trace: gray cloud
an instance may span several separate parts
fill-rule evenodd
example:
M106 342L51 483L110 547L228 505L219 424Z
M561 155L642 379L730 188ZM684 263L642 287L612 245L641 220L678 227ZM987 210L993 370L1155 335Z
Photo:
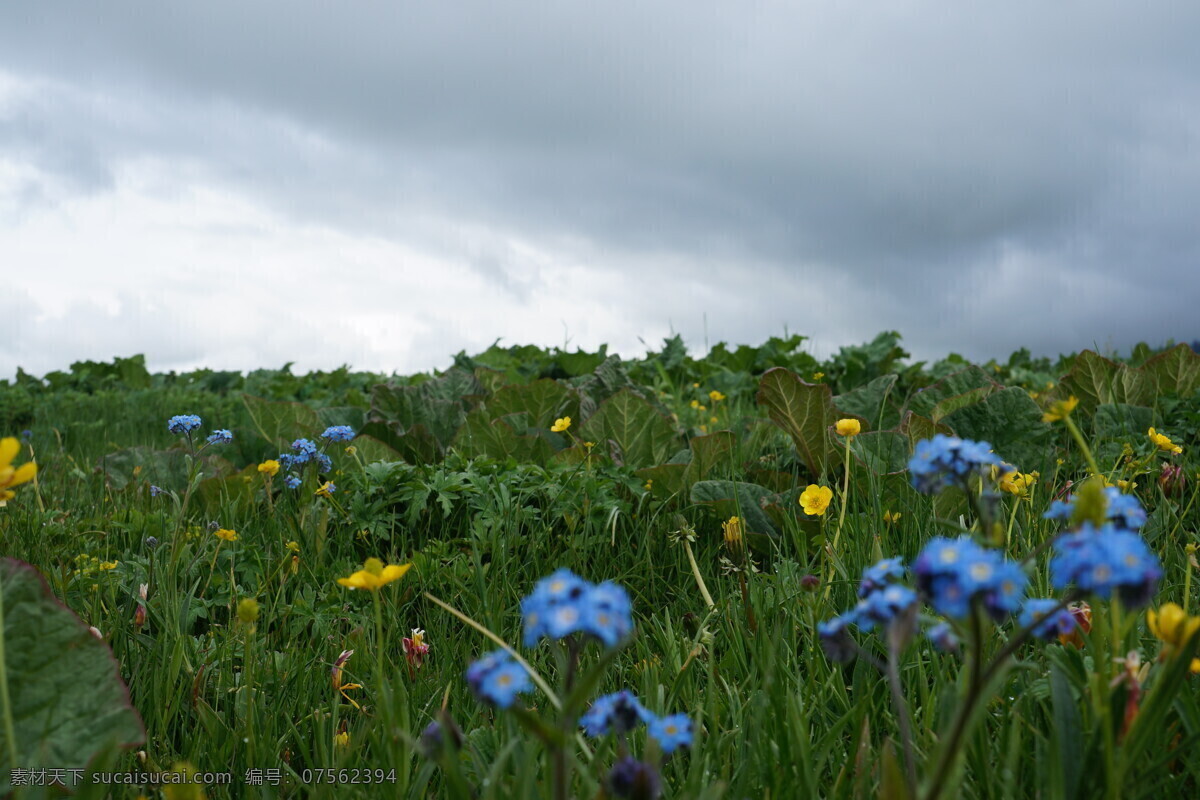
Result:
M999 356L1020 345L1051 354L1100 343L1193 336L1200 238L1188 213L1200 180L1200 57L1188 33L1200 27L1200 9L1171 3L1058 5L1019 2L984 10L925 3L866 10L765 2L747 4L468 4L454 7L371 3L336 9L297 3L175 5L124 3L0 8L0 67L19 88L0 104L0 156L37 170L0 186L0 223L83 194L113 193L130 166L152 161L178 182L159 180L137 191L168 198L196 187L221 187L301 228L327 228L358 239L399 243L464 269L511 309L498 323L537 313L604 341L678 329L698 345L707 324L711 337L753 342L788 328L813 335L821 350L897 327L915 352ZM570 265L605 276L586 301L538 290ZM417 348L479 347L508 332L463 324L461 339L413 336ZM253 243L262 231L225 220L194 223L193 235ZM370 284L382 267L369 259L339 276ZM626 330L606 332L578 319L584 310ZM374 307L383 301L365 288L354 298ZM451 320L444 314L419 323L434 331ZM428 352L422 364L444 363L446 352Z

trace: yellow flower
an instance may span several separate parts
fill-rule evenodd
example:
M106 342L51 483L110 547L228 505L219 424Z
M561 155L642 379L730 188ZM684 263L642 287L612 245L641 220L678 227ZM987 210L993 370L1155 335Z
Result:
M336 490L336 488L332 482L327 481L319 487L314 493L317 496L328 498L332 498L332 492Z
M164 784L162 788L163 794L166 800L204 800L203 784L198 782L198 772L189 762L176 762L169 771L175 775L170 782Z
M349 445L343 450L347 454L353 456L357 454L357 448L353 445Z
M556 419L550 430L557 433L564 432L571 426L572 422L571 418L568 416Z
M1001 490L1017 496L1025 496L1036 481L1036 477L1031 473L1022 473L1018 471L1009 472L1002 476L999 483Z
M713 390L708 393L709 398L713 403L717 403L723 401L727 397L717 390Z
M813 372L811 377L813 381L820 381L824 376L824 372Z
M1139 485L1135 482L1127 480L1118 480L1116 483L1117 487L1124 492L1129 492L1136 488Z
M243 623L249 625L257 621L259 614L259 604L252 598L243 598L238 604L236 612L238 619Z
M1162 451L1178 454L1182 453L1182 447L1173 443L1169 437L1163 434L1157 433L1155 428L1151 427L1147 433L1152 442Z
M833 494L832 490L828 487L810 484L801 495L799 499L800 504L806 514L822 516L824 515L831 501Z
M279 472L280 466L279 462L275 460L267 460L258 465L257 470L260 473L273 477Z
M836 431L839 436L848 437L852 437L858 435L861 431L861 425L858 420L851 418L845 418L837 421L835 427Z
M401 578L410 570L413 564L395 565L384 565L378 558L368 558L364 564L364 568L354 573L349 578L337 578L339 584L354 589L366 589L372 591L376 591L384 585Z
M286 543L286 548L291 551L297 553L300 551L299 543L293 540Z
M901 512L892 512L889 510L885 510L883 517L883 521L888 524L896 523L901 518L902 514Z
M1061 420L1069 416L1078 404L1079 399L1072 395L1067 399L1054 402L1044 414L1042 420L1045 424Z
M648 478L643 487L645 491L651 491L653 484L653 480Z
M716 416L712 416L709 420L710 424L715 424L719 422L719 418Z
M119 562L114 560L115 561L109 561L99 562L98 569L103 571L112 570L117 567Z
M238 538L236 531L222 528L214 532L214 535L221 540L232 542L237 540Z
M36 463L30 461L18 468L12 467L12 462L20 450L20 444L18 439L14 437L7 437L0 440L0 507L4 506L7 502L15 497L12 487L25 483L33 479L37 471Z
M586 450L591 451L596 445L596 443L591 441L586 441L583 443Z
M338 747L345 748L349 747L350 741L350 736L348 731L341 731L335 735L335 745Z
M1200 617L1190 616L1178 605L1174 603L1167 603L1156 610L1147 610L1147 620L1151 631L1155 637L1161 640L1172 649L1183 648L1193 635L1200 631Z
M726 546L733 554L738 555L742 552L744 540L742 521L736 516L734 516L722 524L722 528L724 539Z

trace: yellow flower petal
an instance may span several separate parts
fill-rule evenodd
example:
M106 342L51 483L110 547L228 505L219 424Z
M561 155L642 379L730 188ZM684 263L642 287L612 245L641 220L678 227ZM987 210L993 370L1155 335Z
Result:
M20 444L17 438L13 437L6 437L0 440L0 468L9 466L20 450Z

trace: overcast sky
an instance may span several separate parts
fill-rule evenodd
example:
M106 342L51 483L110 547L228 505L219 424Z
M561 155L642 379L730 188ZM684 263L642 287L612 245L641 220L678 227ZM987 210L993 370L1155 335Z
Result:
M1200 338L1200 46L1200 3L1108 2L623 2L128 2L0 4L0 378L64 368L73 360L145 353L152 369L352 366L404 373L446 367L457 350L478 351L492 343L610 347L630 357L676 331L697 351L714 342L757 343L786 331L810 336L817 356L895 328L916 357L1002 356L1023 345L1040 354Z

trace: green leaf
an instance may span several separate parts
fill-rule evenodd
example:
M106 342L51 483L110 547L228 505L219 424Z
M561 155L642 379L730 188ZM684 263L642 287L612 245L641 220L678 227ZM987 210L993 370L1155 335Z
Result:
M1088 349L1078 354L1071 370L1060 382L1060 392L1078 397L1080 408L1090 414L1101 404L1124 403L1135 405L1150 405L1154 398L1154 378L1139 370L1109 360Z
M1064 798L1076 797L1081 776L1084 733L1077 701L1066 673L1057 663L1052 663L1050 671L1051 696L1053 720L1050 735L1054 756L1050 761L1051 768L1056 771L1061 769L1063 785L1062 794Z
M615 442L625 465L636 468L661 463L672 453L675 446L676 434L671 422L657 411L645 400L628 390L622 390L601 404L598 409L580 428L580 439L597 442L597 451L606 452L605 442Z
M249 413L257 431L269 442L283 449L289 447L291 442L298 438L312 438L319 434L323 428L319 417L315 411L301 403L272 401L242 393L242 400Z
M1153 422L1153 410L1147 407L1130 405L1121 403L1107 404L1097 406L1094 421L1094 431L1097 438L1126 438L1139 435L1144 436Z
M655 496L664 499L676 494L687 493L691 485L697 481L705 479L716 466L727 465L737 443L732 431L720 431L709 435L694 437L690 443L690 450L681 451L688 457L682 460L674 458L668 463L635 471L639 478L652 481L651 490Z
M901 473L907 469L907 463L911 456L912 448L908 437L905 433L897 431L877 431L857 435L850 440L851 454L873 473L877 475Z
M3 613L0 622L0 635L4 636L5 667L18 762L10 765L8 736L0 728L0 796L11 791L10 771L15 765L24 768L83 768L99 753L114 746L129 750L145 741L145 732L140 717L130 703L129 696L109 647L90 632L85 624L72 612L56 600L42 577L31 565L8 558L0 559L0 592Z
M551 379L541 379L525 385L516 384L502 387L477 410L483 409L490 420L513 414L524 413L528 415L530 428L548 431L556 419L566 416L578 419L579 409L578 395L571 387Z
M403 459L402 454L395 448L383 441L372 436L360 434L351 443L357 449L357 454L364 464L368 464L381 461L388 462L395 462Z
M938 433L953 435L953 429L943 423L936 423L925 417L907 410L898 427L899 432L903 433L908 437L910 444L910 449L915 447L916 442L932 438Z
M1053 432L1051 427L1041 422L1042 411L1023 389L1010 387L993 394L982 402L959 410L949 416L946 420L961 437L987 441L999 456L1024 471L1038 470L1046 471L1047 463L1052 464L1049 446Z
M933 419L935 410L939 404L956 397L967 396L974 402L1001 388L983 369L973 365L959 370L916 392L907 400L906 409L924 417ZM947 407L947 413L954 409Z
M396 430L401 427L398 422L388 423L375 420L364 425L355 441L361 438L375 439L396 452L409 464L426 464L438 462L443 458L443 449L437 440L423 424L418 424L401 433Z
M523 412L511 414L495 419L489 419L489 412L483 408L477 408L468 415L454 442L454 447L472 456L484 456L500 460L511 458L526 463L544 464L554 454L554 448L546 437L539 434L529 435L529 415Z
M1195 353L1188 345L1180 344L1148 360L1139 370L1150 378L1159 394L1172 393L1182 397L1190 395L1200 388L1200 354Z
M187 486L189 470L187 452L181 449L156 450L146 447L133 447L107 454L100 459L98 466L109 486L118 491L137 481L144 481L170 491L184 491ZM213 453L200 456L200 470L208 477L224 475L232 471L232 464Z
M758 404L766 409L770 419L791 437L802 460L815 477L823 472L828 456L828 430L840 417L833 403L831 390L827 384L816 385L805 382L794 373L784 368L772 368L761 377L757 397Z
M900 417L892 404L887 402L898 378L894 373L877 378L862 386L834 398L834 405L845 415L853 415L867 421L868 425L863 430L881 430L896 424Z
M719 518L723 520L736 515L744 520L746 532L774 537L778 532L765 512L763 507L778 498L777 494L764 487L752 483L713 480L696 482L691 489L691 502L712 507Z

